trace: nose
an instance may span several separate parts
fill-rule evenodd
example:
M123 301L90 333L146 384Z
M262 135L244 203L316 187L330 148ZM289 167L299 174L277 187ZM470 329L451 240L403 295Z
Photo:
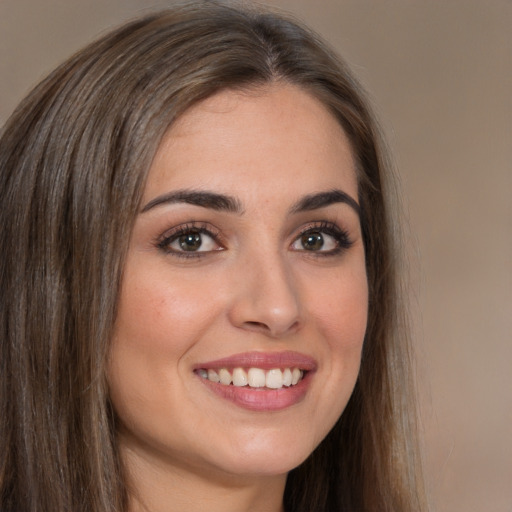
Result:
M302 324L299 294L291 272L279 258L265 258L261 259L254 257L241 266L240 270L234 278L233 291L233 298L229 313L231 323L237 327L245 330L262 333L273 338L280 338L297 331Z

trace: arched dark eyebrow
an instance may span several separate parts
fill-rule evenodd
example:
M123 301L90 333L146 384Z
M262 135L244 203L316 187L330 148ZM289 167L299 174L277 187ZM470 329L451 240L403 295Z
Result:
M141 209L141 214L159 205L174 203L185 203L216 210L239 214L243 213L243 209L239 200L233 197L208 191L196 190L178 190L157 197L149 202Z
M232 213L242 214L244 210L239 200L231 196L208 191L196 190L189 190L185 189L166 193L151 200L142 208L141 213L145 212L163 204L181 203L185 203L194 205L219 211L224 211ZM319 209L337 203L344 203L350 206L360 216L360 208L358 204L351 196L339 189L333 189L333 190L311 194L302 198L290 208L289 212L292 214Z
M296 213L314 210L326 207L332 204L339 203L344 203L348 205L360 216L360 207L356 200L342 190L336 189L331 189L333 190L308 195L299 200L290 210L291 213Z

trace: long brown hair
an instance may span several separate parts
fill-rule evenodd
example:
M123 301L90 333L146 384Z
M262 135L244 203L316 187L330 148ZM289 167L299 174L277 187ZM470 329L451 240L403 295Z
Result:
M415 431L409 344L404 332L397 277L396 252L387 196L389 172L376 126L361 88L344 63L310 31L276 13L208 1L189 3L128 23L79 52L50 75L22 102L2 130L0 145L0 298L1 331L0 352L0 510L5 511L125 511L127 495L116 445L114 414L109 404L105 370L125 255L149 166L163 134L178 116L196 103L223 89L251 87L277 81L296 84L318 98L337 117L350 139L358 163L359 193L370 295L369 316L360 374L349 404L332 431L308 459L289 474L284 499L287 512L338 511L408 512L424 510Z

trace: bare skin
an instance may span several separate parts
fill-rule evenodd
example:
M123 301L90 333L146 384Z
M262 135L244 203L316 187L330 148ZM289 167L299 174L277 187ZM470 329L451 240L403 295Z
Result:
M123 279L108 376L112 401L120 421L120 449L130 478L130 512L245 512L281 512L287 473L306 459L329 431L345 408L357 378L366 324L368 295L364 252L357 201L356 172L350 144L338 122L316 99L293 85L275 84L247 92L224 91L192 108L170 130L160 146L149 173L142 204L131 238ZM262 387L243 381L264 376ZM219 382L222 371L232 380Z

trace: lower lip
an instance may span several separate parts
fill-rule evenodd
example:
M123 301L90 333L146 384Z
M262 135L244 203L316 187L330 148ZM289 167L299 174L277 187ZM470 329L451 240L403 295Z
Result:
M217 395L241 407L249 410L262 412L283 410L296 404L303 400L307 392L313 371L308 371L302 379L297 384L293 386L276 389L241 387L230 385L224 385L210 381L207 379L199 377L206 386Z

